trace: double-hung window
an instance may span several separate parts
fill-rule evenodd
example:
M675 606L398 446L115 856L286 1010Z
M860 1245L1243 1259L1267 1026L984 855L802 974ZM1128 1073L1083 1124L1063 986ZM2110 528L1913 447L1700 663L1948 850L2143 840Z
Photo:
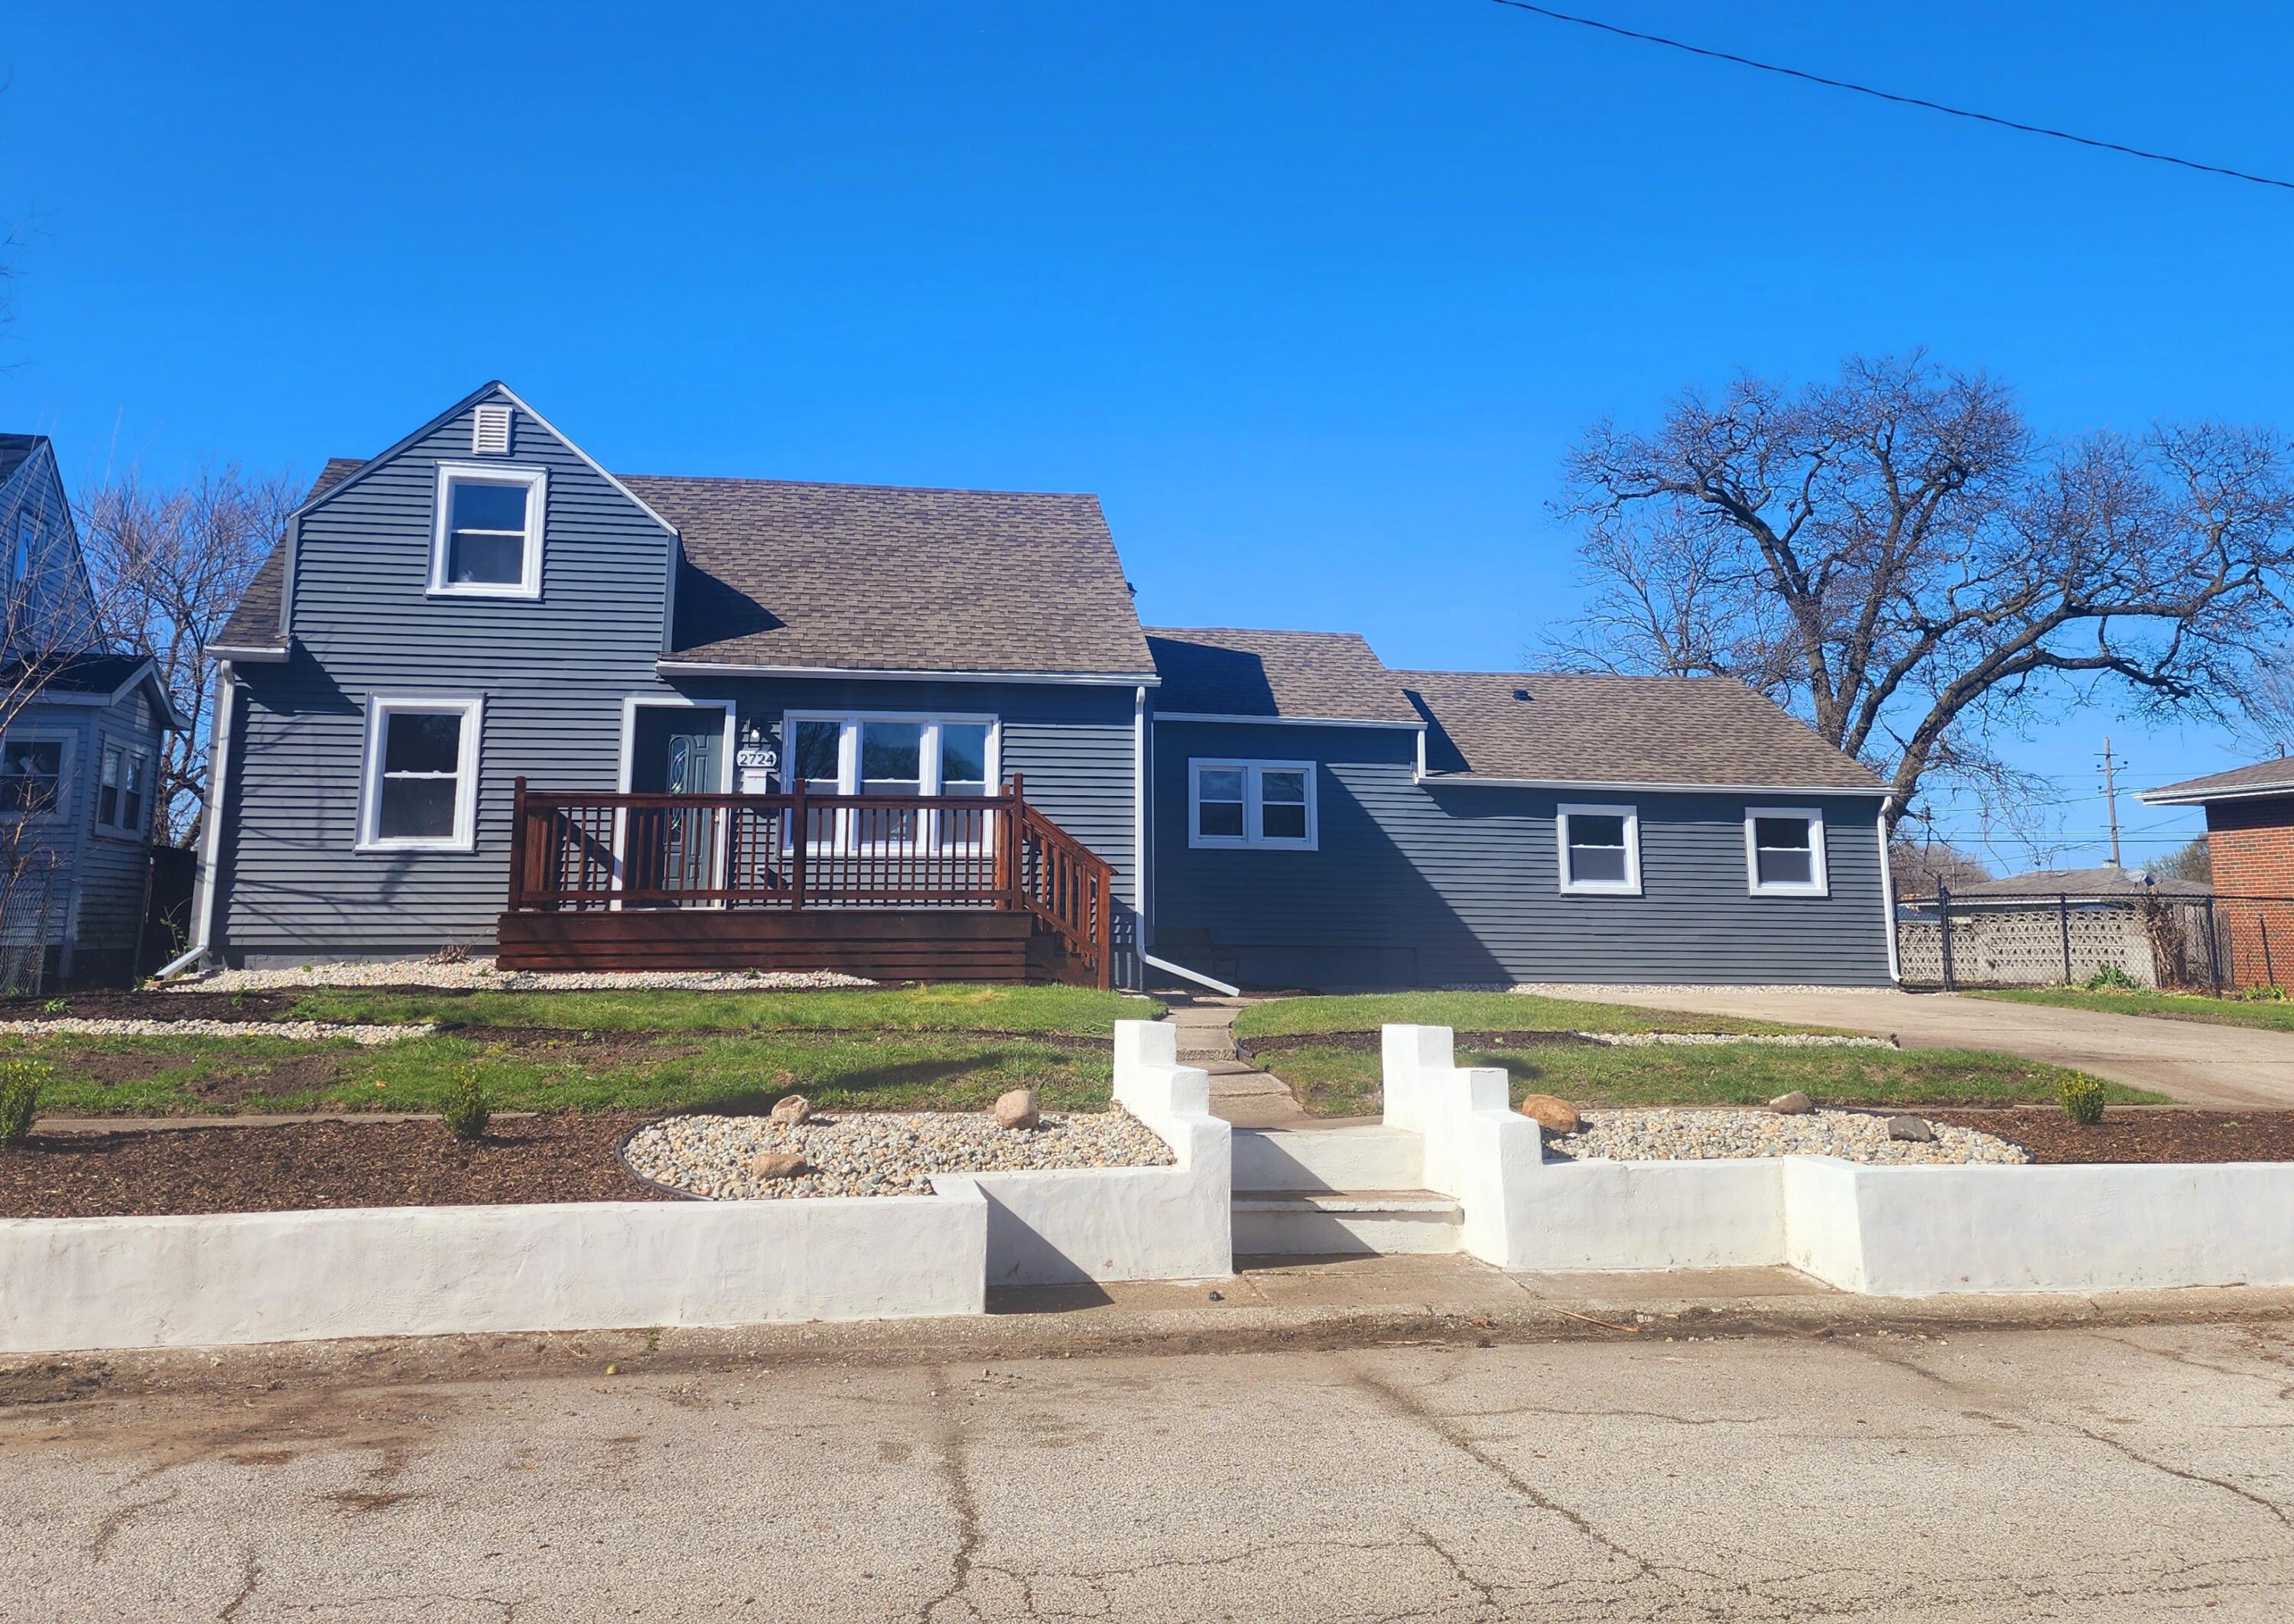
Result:
M362 789L359 849L364 850L469 850L473 848L482 707L477 697L374 696L369 702Z
M1629 805L1563 805L1558 807L1556 822L1560 888L1565 893L1602 895L1639 895L1641 881L1637 808Z
M101 827L139 837L149 831L150 757L147 751L126 744L108 742L102 746L97 787L97 823Z
M791 713L785 719L789 784L802 783L809 794L904 799L923 796L987 796L997 784L997 724L992 718L870 715L823 716ZM927 817L896 806L849 809L839 818L811 817L810 839L871 845L913 842L920 838L950 848L973 846L983 839L987 819L977 810L936 811Z
M440 463L437 472L435 521L428 588L432 595L538 598L541 593L542 542L547 505L547 471L499 466Z
M1318 844L1315 767L1313 762L1198 759L1190 760L1190 846L1198 849L1262 849L1313 850Z
M1745 836L1749 889L1755 896L1821 896L1828 893L1824 824L1820 808L1752 808L1745 814Z
M67 737L12 729L0 745L0 815L29 819L56 816L61 808L70 756L69 743Z

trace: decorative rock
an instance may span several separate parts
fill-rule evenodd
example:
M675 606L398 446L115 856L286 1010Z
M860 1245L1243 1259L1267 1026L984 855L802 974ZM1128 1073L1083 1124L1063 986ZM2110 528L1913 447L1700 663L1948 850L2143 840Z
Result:
M1040 1116L1036 1092L1030 1089L1016 1089L1002 1094L994 1104L993 1116L997 1126L1008 1130L1032 1130L1039 1125Z
M801 1094L791 1094L777 1102L770 1112L770 1120L777 1125L793 1126L804 1123L813 1113L808 1099Z
M1769 1101L1769 1109L1782 1115L1803 1115L1811 1113L1814 1109L1813 1101L1805 1092L1793 1090Z
M1786 1116L1767 1108L1597 1108L1584 1113L1584 1127L1576 1134L1548 1136L1544 1147L1548 1157L1620 1161L1825 1156L1877 1165L2018 1165L2031 1160L2027 1149L1997 1137L1956 1125L1919 1122L1931 1136L1917 1142L1890 1137L1888 1118L1869 1112L1818 1108L1806 1115Z
M801 1156L793 1151L764 1150L752 1157L748 1165L748 1172L752 1178L763 1181L785 1180L798 1177L812 1170Z
M1925 1144L1932 1142L1935 1136L1932 1125L1924 1119L1906 1114L1890 1117L1886 1125L1891 1141Z
M1564 1134L1577 1133L1581 1125L1580 1115L1574 1107L1567 1101L1550 1094L1533 1093L1525 1097L1517 1108L1521 1114L1537 1121L1542 1128L1553 1133Z

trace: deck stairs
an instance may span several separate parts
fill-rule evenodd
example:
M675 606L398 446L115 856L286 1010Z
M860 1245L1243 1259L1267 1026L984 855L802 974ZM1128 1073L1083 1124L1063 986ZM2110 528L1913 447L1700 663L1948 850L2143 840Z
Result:
M1376 1125L1233 1132L1233 1251L1239 1255L1314 1255L1453 1253L1462 1249L1462 1207L1453 1198L1423 1188L1422 1141L1415 1132Z

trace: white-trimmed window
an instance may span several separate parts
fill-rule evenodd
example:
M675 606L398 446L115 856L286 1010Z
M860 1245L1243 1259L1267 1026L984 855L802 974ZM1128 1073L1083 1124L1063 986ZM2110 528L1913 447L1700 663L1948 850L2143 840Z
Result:
M1749 889L1753 895L1820 896L1828 892L1823 813L1818 808L1749 808L1745 816L1745 837Z
M30 577L39 525L36 516L29 512L19 512L8 560L8 584L12 587L22 587Z
M150 754L146 749L108 740L102 748L97 789L96 821L99 826L116 832L140 837L148 832L150 805Z
M440 463L437 469L435 530L428 591L436 595L537 598L541 595L542 548L547 502L547 471L500 466Z
M832 715L789 711L784 718L785 781L792 790L801 779L809 793L873 796L987 796L998 784L999 727L996 717L976 715L938 716L869 713ZM950 814L931 837L946 846L975 844L985 820ZM894 821L872 813L866 819L868 840L913 839L915 819L907 814Z
M69 735L34 728L11 728L0 746L0 817L47 818L59 816L69 790L72 740Z
M1637 808L1628 805L1563 804L1557 808L1556 827L1560 889L1566 894L1639 895L1641 881Z
M1313 850L1318 844L1315 765L1309 761L1238 760L1196 759L1190 760L1189 846L1199 849L1262 849Z
M358 846L360 850L471 850L473 844L483 702L477 697L372 696L368 702Z

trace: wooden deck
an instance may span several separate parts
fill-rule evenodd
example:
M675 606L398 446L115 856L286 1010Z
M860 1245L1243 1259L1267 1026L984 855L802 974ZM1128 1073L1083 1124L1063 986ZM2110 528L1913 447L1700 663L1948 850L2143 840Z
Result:
M1027 802L1018 777L999 794L973 797L707 795L569 793L516 789L508 908L499 919L499 960L506 969L551 970L678 969L835 970L878 979L1052 980L1104 987L1112 985L1112 873L1108 865Z

